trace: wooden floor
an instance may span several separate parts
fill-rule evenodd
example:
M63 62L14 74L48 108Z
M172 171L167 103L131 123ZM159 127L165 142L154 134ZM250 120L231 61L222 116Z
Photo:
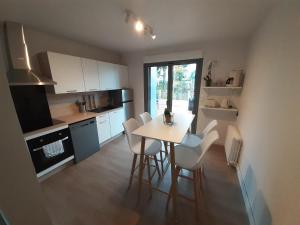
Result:
M157 191L153 191L153 195L151 200L148 199L148 190L147 185L143 185L143 197L140 205L136 207L137 193L137 179L135 179L131 189L127 193L127 187L132 159L132 155L129 150L127 142L124 136L122 136L103 146L100 151L89 158L75 165L73 165L52 176L41 183L45 198L45 204L52 219L54 225L126 225L147 224L152 225L171 224L171 210L167 213L165 209L167 197L166 195ZM227 166L223 147L219 146L213 146L206 157L205 166L205 178L203 184L204 193L201 195L200 210L200 218L198 222L195 219L194 208L194 204L183 199L179 199L178 204L178 215L179 224L188 225L198 224L209 225L249 225L238 181L234 170ZM189 196L192 196L192 184L188 181L180 179L179 182L179 191ZM161 184L162 190L168 190L170 183L170 167Z

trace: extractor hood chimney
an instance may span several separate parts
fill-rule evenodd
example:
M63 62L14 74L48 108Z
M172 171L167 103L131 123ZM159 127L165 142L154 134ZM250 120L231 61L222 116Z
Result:
M8 79L9 85L13 86L30 85L53 85L58 84L51 78L36 74L32 70L29 56L24 33L23 25L18 23L12 22L5 22L4 27L5 32L8 57L9 64Z

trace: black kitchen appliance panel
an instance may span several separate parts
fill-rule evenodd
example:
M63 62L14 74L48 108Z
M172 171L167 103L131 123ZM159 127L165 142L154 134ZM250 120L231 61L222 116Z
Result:
M36 172L38 173L52 166L73 155L74 153L71 137L70 132L68 128L61 130L44 135L27 141L27 145L30 152L31 156ZM53 143L60 140L62 140L64 151L64 152L56 156L49 158L46 157L43 151L43 146Z
M53 125L48 103L44 86L33 86L10 86L11 93L14 103L20 124L22 129L24 133L39 129Z
M77 163L87 158L95 153L100 150L100 148L97 130L96 119L94 118L72 124L70 126L69 125L73 143L74 151L75 162Z

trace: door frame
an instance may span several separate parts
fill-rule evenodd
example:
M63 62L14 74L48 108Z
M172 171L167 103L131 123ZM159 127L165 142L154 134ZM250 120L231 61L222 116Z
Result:
M168 66L168 90L167 103L167 107L169 110L172 109L173 79L173 71L172 69L174 65L178 65L189 64L195 63L196 65L195 77L194 98L194 106L192 112L194 115L195 113L195 118L193 121L191 128L192 133L195 133L196 131L198 113L200 94L201 80L202 74L203 62L203 58L199 58L195 59L191 59L183 60L171 61L152 63L144 63L144 109L146 112L150 112L150 97L149 93L150 87L150 67L157 66Z

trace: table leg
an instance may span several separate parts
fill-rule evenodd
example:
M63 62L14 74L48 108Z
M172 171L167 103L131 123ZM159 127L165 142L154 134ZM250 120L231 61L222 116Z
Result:
M144 158L145 142L145 137L142 137L141 144L140 160L139 167L139 172L138 189L138 196L137 205L140 201L141 192L142 186L143 173L144 165Z
M171 191L172 198L173 210L174 219L177 220L177 198L176 200L177 194L177 181L175 167L175 156L174 147L174 143L170 143L170 153L171 167L172 183L172 187L173 187Z

